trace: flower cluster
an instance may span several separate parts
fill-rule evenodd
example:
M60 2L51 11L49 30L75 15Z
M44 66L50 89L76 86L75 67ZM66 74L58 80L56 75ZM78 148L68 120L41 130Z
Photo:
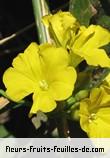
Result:
M75 17L68 12L61 12L61 11L53 15L44 16L43 20L44 24L49 28L50 34L53 39L51 44L46 43L46 44L39 45L33 42L28 47L23 53L18 54L18 56L14 59L11 67L7 69L3 76L3 81L6 87L6 93L13 101L17 102L21 100L27 96L31 94L33 95L33 103L29 114L36 114L39 110L43 112L50 112L56 108L59 101L67 100L70 96L74 96L79 91L78 86L80 78L78 77L80 72L78 69L79 65L82 61L85 61L87 66L88 67L92 66L92 69L96 67L100 67L106 69L110 67L110 59L103 47L110 42L110 32L104 28L98 25L90 25L89 27L81 26ZM91 137L110 137L110 92L109 88L110 84L110 80L108 76L106 79L107 85L103 81L99 87L92 87L88 90L90 94L85 98L81 97L80 101L80 108L79 112L81 128ZM84 90L84 83L82 83L82 87L80 87L80 90ZM105 128L104 130L103 125Z

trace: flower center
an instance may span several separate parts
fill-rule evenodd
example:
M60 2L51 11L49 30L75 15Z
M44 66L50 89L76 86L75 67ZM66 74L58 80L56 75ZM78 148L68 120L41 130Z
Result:
M45 80L41 80L39 83L40 88L43 90L48 90L48 86L49 87L46 81Z
M96 115L97 114L93 113L91 115L90 113L89 119L89 123L90 123L94 120L96 119Z

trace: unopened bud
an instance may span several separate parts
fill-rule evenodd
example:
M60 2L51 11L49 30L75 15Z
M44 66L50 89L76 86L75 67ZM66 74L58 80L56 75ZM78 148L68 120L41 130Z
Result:
M75 96L75 98L77 101L81 101L80 100L88 97L89 93L89 91L87 90L83 90L79 91Z

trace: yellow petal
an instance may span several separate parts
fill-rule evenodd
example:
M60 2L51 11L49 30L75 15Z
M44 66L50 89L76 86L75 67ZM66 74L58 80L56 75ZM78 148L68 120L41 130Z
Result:
M93 88L90 94L90 98L85 99L80 102L80 124L82 129L87 133L89 137L96 138L105 138L110 137L110 100L110 95L107 94L103 87L99 88Z
M51 94L51 93L48 92L50 91L41 91L37 94L38 93L34 93L33 98L33 103L32 107L30 111L30 115L31 114L37 113L38 110L41 110L43 112L49 112L55 109L56 107L56 103L53 98Z
M99 88L93 88L91 91L90 96L91 106L88 107L88 109L92 111L94 108L99 108L100 105L102 100L103 94L102 90Z
M92 29L94 32L94 33L92 37L88 39L88 42L87 40L83 48L87 49L98 48L99 48L109 43L110 41L110 32L106 29L100 26L96 25L92 25L88 27L87 31L90 32Z
M96 48L99 48L109 43L110 41L110 33L109 31L105 29L100 26L96 25L90 25L89 27L85 29L85 28L82 29L81 27L81 31L79 33L76 37L76 39L74 43L73 47L77 49L82 47L82 49L89 50Z
M77 35L76 34L76 38L73 44L72 48L73 50L75 49L79 49L83 48L90 38L91 39L94 35L95 30L92 28L91 29L91 25L89 28L81 27ZM86 47L86 48L92 45L88 44ZM74 51L72 52L76 53Z
M89 52L82 52L82 54L80 56L84 58L88 64L89 65L97 66L106 67L110 67L110 60L106 53L103 49L91 49L93 50L89 50Z
M106 53L103 49L97 49L109 43L110 41L110 33L109 31L105 29L100 26L96 25L91 25L87 28L81 28L81 29L77 35L76 35L75 39L71 45L72 46L71 49L73 54L77 54L80 58L81 57L86 60L87 64L89 65L105 67L110 67L110 60ZM94 59L97 58L98 60Z
M43 16L42 20L43 24L47 26L48 28L49 26L50 20L52 16L52 14L48 14L50 15Z
M110 72L105 79L106 83L107 81L108 84L110 88Z
M90 95L90 99L92 102L96 102L100 96L101 94L101 89L99 88L93 88L91 91Z
M64 100L68 98L70 96L71 96L74 89L74 85L76 80L77 75L76 77L76 72L74 68L70 67L67 68L63 70L63 68L61 71L57 71L55 74L54 72L50 79L50 88L54 97L55 100Z
M35 43L34 42L32 43L28 46L24 52L25 53L21 53L14 59L12 64L15 69L20 72L24 74L28 77L35 81L40 79L41 77L42 79L41 63L40 58L38 53L39 49L39 46Z
M88 113L88 107L91 106L88 101L86 100L85 102L81 102L80 107L80 124L82 129L87 133L89 137L94 138L109 138L110 136L110 108L105 108L99 109L99 110L96 114L96 119L90 121L89 119L90 115L90 113Z
M19 101L25 97L26 96L32 93L33 93L34 89L38 86L34 83L34 81L29 78L15 69L14 68L10 68L6 70L3 76L3 81L7 89L6 93L8 97L9 96L12 100L17 101Z
M47 44L43 45L42 46L41 44L39 53L40 57L45 64L46 69L46 73L49 69L50 72L53 71L53 70L59 68L57 69L63 68L68 66L70 62L70 59L67 51L63 48L62 47L58 48L55 47L51 45Z
M110 93L108 93L108 92L105 88L107 87L103 88L105 87L101 87L99 88L94 88L91 90L90 97L91 102L92 106L92 109L97 108L98 108L101 109L99 108L106 106L104 107L108 106L108 105L110 101Z
M91 124L88 134L89 137L92 138L110 138L110 125L107 124L101 120L99 121L98 119L98 123L96 122Z
M72 52L70 54L71 64L73 67L77 67L78 64L82 62L80 61L83 61L83 58L76 54Z
M54 38L57 42L58 45L58 42L60 46L61 44L64 48L65 47L67 43L70 39L72 35L73 34L74 34L76 30L79 26L79 25L75 17L74 17L68 12L61 12L61 11L53 15L47 16L43 18L44 23L49 26L49 28Z
M109 105L109 107L104 107L99 109L97 113L97 117L98 117L110 125L110 107ZM109 104L110 105L110 102Z
M90 115L88 110L88 106L92 105L91 104L89 99L86 99L80 102L80 114L79 112L80 119L80 125L82 129L86 132L90 131L89 130L89 126L88 128L89 124L89 120L87 119L89 119L89 115Z
M101 89L102 93L100 105L100 107L105 107L106 109L109 105L110 107L110 93L108 93L104 87L99 88Z
M89 125L89 129L88 134L90 137L97 138L110 138L110 107L107 107L103 108L99 108L96 114L96 119L92 121ZM94 129L96 130L93 130Z

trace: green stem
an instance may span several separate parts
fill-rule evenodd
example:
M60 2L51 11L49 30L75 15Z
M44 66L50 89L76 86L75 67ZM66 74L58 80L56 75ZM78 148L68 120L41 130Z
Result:
M32 0L32 2L34 13L36 25L38 33L39 41L39 43L43 43L50 42L51 41L48 30L47 29L42 23L42 17L49 14L49 9L47 4L45 0Z

